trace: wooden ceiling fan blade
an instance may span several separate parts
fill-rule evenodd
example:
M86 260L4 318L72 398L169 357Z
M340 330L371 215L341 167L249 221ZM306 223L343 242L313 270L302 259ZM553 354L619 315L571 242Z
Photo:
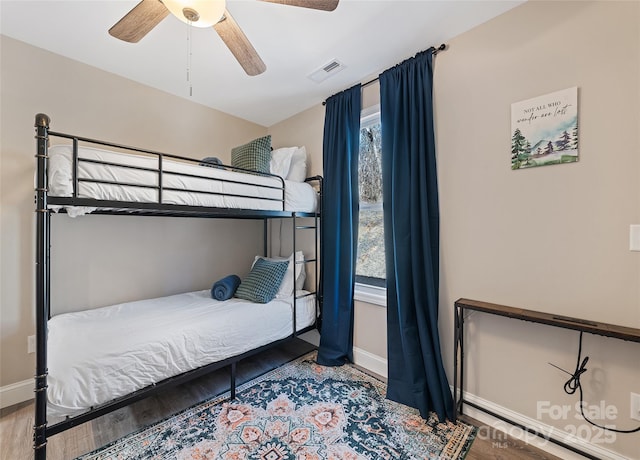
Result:
M137 43L168 15L169 11L161 1L157 0L142 0L129 12L113 26L109 30L109 34L121 40L132 43Z
M213 26L216 31L248 75L253 76L259 75L266 70L266 66L260 57L257 52L239 26L226 9L224 15L218 23Z
M327 11L332 11L336 9L340 0L260 0L267 2L280 4L307 8L320 10Z

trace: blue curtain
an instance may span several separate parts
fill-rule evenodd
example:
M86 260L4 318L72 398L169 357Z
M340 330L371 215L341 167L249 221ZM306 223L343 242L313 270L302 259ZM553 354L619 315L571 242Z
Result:
M418 409L421 415L426 418L429 412L436 412L440 420L453 419L453 401L442 362L438 328L439 267L439 212L432 102L432 69L433 47L380 74L381 105L384 224L387 288L388 398Z
M359 84L329 98L326 102L323 147L324 191L322 211L322 228L323 242L321 254L321 273L323 286L322 327L317 363L328 366L338 366L348 362L353 362L353 337L354 309L353 300L357 251L358 213L358 163L361 98L361 85Z

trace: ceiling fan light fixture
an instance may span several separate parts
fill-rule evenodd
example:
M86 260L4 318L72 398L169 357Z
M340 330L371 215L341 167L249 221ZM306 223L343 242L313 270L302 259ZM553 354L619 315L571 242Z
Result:
M225 0L163 0L163 3L172 14L182 21L193 26L203 28L210 27L219 22L223 15L225 10Z

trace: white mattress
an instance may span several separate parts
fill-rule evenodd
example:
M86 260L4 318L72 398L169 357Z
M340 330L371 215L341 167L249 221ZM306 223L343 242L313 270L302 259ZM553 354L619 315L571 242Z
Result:
M234 298L226 301L215 301L210 296L210 291L204 290L160 298L126 303L86 311L62 314L51 318L48 323L48 415L55 417L78 414L88 409L183 372L234 356L292 335L292 300L275 300L266 304L257 304ZM296 300L296 325L299 330L312 324L315 316L315 296L311 295ZM307 292L298 290L298 295Z
M194 190L195 192L162 190L162 202L168 204L261 210L282 210L282 202L263 199L268 198L282 199L282 190L264 188L259 185L282 187L280 178L242 173L169 159L163 159L163 187ZM140 202L158 202L158 191L154 189L120 185L79 182L78 198ZM146 171L80 161L78 167L78 177L154 186L158 186L158 172ZM50 196L71 197L73 192L72 169L72 145L56 145L49 148L49 192ZM78 157L132 166L158 169L158 161L156 157L116 152L87 147L78 147ZM285 180L285 211L314 212L317 207L317 194L311 184ZM92 212L97 208L81 207L67 207L66 211L72 217ZM209 179L189 177L183 174L205 176ZM203 191L221 193L226 195L198 193ZM215 179L225 179L242 183L225 182ZM229 194L242 195L250 198L229 196ZM172 171L183 175L166 174Z

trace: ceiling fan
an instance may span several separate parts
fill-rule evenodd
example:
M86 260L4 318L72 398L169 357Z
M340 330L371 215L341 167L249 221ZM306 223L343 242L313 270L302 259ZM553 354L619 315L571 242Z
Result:
M226 8L225 0L142 0L109 30L109 34L118 39L132 43L137 43L170 13L184 22L196 27L213 27L248 75L253 76L261 74L266 70L266 66L239 26ZM332 11L337 7L339 0L260 0L267 2L327 11Z

